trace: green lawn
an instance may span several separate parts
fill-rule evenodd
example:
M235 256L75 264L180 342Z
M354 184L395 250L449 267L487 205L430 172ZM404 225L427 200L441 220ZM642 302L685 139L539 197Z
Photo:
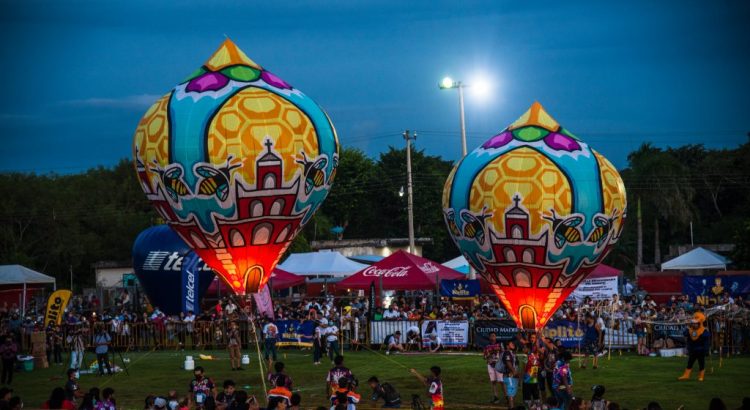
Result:
M613 355L611 361L603 360L599 370L574 370L575 394L590 399L590 387L594 384L604 384L607 389L606 397L631 410L641 408L651 400L658 400L665 409L675 409L684 403L686 410L707 408L710 397L722 397L730 408L738 408L743 395L750 396L750 357L725 359L721 368L716 358L708 362L706 382L676 382L685 364L685 358L647 358L630 355ZM377 353L363 351L347 354L346 362L361 381L360 392L369 392L365 382L372 374L395 385L406 400L416 393L424 395L424 390L405 368L413 367L425 373L432 364L442 366L447 409L486 407L491 395L484 362L479 355L407 355L387 356ZM194 352L167 351L148 353L129 353L124 356L131 359L129 376L123 373L110 377L83 375L80 383L83 389L110 386L115 388L119 408L143 409L143 399L148 393L164 394L170 389L185 391L192 374L181 369L185 354L198 355ZM282 350L280 354L303 397L303 404L306 408L325 404L324 379L328 365L313 366L309 351ZM27 408L35 408L45 400L51 389L64 383L62 366L55 366L27 373L17 373L14 387L23 399ZM232 378L243 388L258 396L263 395L256 358L242 373L229 371L228 355L223 351L211 352L218 360L195 362L206 368L206 373L220 385L225 378ZM93 360L93 353L86 358Z

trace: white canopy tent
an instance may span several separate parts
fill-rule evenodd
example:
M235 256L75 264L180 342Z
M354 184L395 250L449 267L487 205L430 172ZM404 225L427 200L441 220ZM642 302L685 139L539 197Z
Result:
M455 258L445 262L442 265L460 272L466 274L470 273L470 266L466 258L462 255Z
M684 254L665 262L661 266L661 270L688 270L711 269L719 269L726 270L726 265L732 262L720 255L704 248L698 247Z
M338 277L346 277L369 266L367 265L355 262L347 258L340 253L335 251L328 252L315 252L291 254L283 263L277 266L281 269L298 275L307 276Z
M25 317L26 298L27 294L27 288L29 284L53 284L56 288L56 282L55 278L27 268L21 265L0 265L0 286L5 285L22 285L22 313Z

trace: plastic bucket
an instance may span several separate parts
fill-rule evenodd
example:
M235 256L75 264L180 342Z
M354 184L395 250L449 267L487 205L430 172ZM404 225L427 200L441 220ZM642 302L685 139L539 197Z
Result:
M249 365L250 364L250 360L248 355L243 355L241 359L241 364L245 365Z
M23 363L23 367L24 371L29 372L33 371L34 369L34 363L33 359L29 360L24 360Z

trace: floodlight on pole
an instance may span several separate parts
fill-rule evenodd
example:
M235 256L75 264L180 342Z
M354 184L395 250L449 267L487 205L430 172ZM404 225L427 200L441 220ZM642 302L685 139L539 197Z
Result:
M462 158L467 155L466 130L465 125L464 100L463 89L467 86L460 81L456 81L449 77L445 77L439 84L440 89L458 89L459 101L460 127L461 133Z

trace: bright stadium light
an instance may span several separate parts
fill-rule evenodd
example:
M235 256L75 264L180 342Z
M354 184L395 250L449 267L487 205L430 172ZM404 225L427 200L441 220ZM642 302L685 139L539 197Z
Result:
M444 77L446 78L443 78L439 85L441 89L447 89L456 87L457 85L452 78L448 77Z

